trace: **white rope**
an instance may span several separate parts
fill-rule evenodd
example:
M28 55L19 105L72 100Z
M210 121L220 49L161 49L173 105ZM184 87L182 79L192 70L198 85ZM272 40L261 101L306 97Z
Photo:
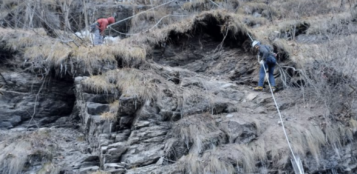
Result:
M107 26L108 27L110 27L114 25L130 19L141 14L153 9L166 5L172 2L174 2L177 0L173 0L168 2L167 2L157 6L151 8L147 10L141 12L134 15L121 20Z
M186 15L168 15L164 16L161 18L160 19L157 23L148 29L147 30L136 33L131 33L133 34L129 33L125 33L118 31L111 27L110 30L114 30L113 31L118 33L121 34L125 35L129 35L133 36L134 35L138 35L142 33L147 32L158 26L164 18L171 17L179 17L188 16Z
M274 102L279 115L281 124L283 129L284 134L290 150L295 162L300 174L304 174L304 172L301 165L302 164L297 161L300 161L295 155L294 153L288 137L281 114L281 113L275 98L274 93L271 86L269 79L268 72L267 74L265 66L263 63L262 65L264 69L265 75L268 80L267 80L269 85L270 91L272 95L273 100ZM259 56L258 59L259 61Z
M224 9L224 8L219 5L218 4L211 0L209 1L218 7Z

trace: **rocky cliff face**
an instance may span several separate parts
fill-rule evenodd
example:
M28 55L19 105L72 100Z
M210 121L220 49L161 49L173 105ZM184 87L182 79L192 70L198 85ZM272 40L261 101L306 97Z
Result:
M86 40L74 40L72 44L48 37L49 29L42 35L40 30L27 31L19 30L15 35L11 29L2 29L0 53L0 93L0 159L0 173L57 173L134 174L151 173L295 173L297 169L284 135L277 109L279 107L293 153L300 159L305 173L355 173L357 169L356 159L357 153L355 137L357 128L353 86L356 82L350 71L341 72L333 64L309 59L322 54L325 49L331 51L332 58L340 56L340 52L346 53L344 61L353 64L354 51L350 48L343 51L334 51L330 44L322 44L323 38L329 36L336 27L331 27L323 37L316 34L316 23L301 22L273 28L273 32L265 28L274 26L266 21L280 17L274 9L279 7L290 8L287 2L282 4L248 3L244 1L216 3L239 14L245 13L245 17L223 10L207 11L176 24L177 18L167 22L159 29L100 46L92 47L77 44ZM277 86L280 91L274 94L277 102L277 107L267 86L262 93L250 89L257 84L259 68L254 52L250 47L250 35L270 44L278 56L279 66L275 71ZM115 12L123 19L130 14L133 6L113 3L89 7L76 1L71 5L85 9L94 16L108 15ZM218 5L207 2L179 2L166 8L169 12L189 14L193 11L210 9ZM130 30L128 22L116 29L121 32L136 32L140 29L136 26L142 22L149 26L156 20L162 20L153 15L147 14L132 20ZM30 40L23 44L21 38L38 36L40 41ZM17 21L10 15L4 18L9 25ZM354 46L353 30L349 30L351 40L341 37ZM54 20L52 26L60 26L61 16ZM147 9L151 7L146 4L132 9ZM26 8L18 4L14 3L16 8ZM340 61L339 68L347 68ZM342 25L354 26L353 22ZM317 43L320 49L313 50ZM77 28L85 26L78 23Z

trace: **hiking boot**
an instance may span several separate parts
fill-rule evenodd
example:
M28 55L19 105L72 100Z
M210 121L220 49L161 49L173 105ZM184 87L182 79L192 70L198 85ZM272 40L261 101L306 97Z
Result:
M276 92L277 88L276 90L276 87L272 86L272 91L275 92Z
M259 86L252 89L255 91L262 91L263 89L263 87Z

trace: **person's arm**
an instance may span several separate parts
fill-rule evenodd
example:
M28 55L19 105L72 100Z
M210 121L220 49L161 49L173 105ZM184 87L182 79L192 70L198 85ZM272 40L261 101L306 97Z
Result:
M93 33L99 25L98 22L96 22L90 25L90 32Z
M100 24L100 30L102 37L104 35L106 27L107 27L107 26L104 22Z
M109 22L105 19L99 19L97 22L99 23L99 27L100 33L103 37L104 36L106 27L107 27L108 23Z

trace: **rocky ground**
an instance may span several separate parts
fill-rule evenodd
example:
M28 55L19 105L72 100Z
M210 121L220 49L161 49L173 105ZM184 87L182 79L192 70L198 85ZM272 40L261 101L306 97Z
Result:
M267 22L272 18L276 21L281 20L275 11L263 11L263 5L253 8L254 2L236 1L242 3L232 11L223 10L204 12L189 20L178 24L174 23L167 28L163 28L97 47L64 45L60 51L53 54L41 53L28 49L37 46L35 51L47 48L42 41L38 44L34 40L25 44L14 43L12 29L1 29L0 66L0 84L5 86L1 87L0 106L0 173L87 174L201 173L298 173L283 131L284 124L294 155L300 159L305 173L355 173L357 169L356 157L357 153L355 137L357 128L353 86L356 80L348 73L324 64L324 69L309 69L309 65L318 62L314 56L324 54L315 47L332 51L330 56L335 57L342 51L346 58L354 57L353 49L337 50L320 42L330 34L320 35L306 31L317 26L295 24L295 31ZM251 90L257 84L259 68L255 52L251 48L248 33L271 45L278 54L279 67L274 70L279 91L274 93L277 107L266 83L263 93ZM169 6L168 10L188 14L197 8L203 10L214 7L202 2L187 4L180 2ZM140 31L140 22L150 19L149 15L116 28L124 33ZM133 10L131 5L113 4L97 8L107 8L120 13L123 19ZM18 30L15 35L35 35L58 44L57 40L49 37L49 31L45 29L44 36L34 31ZM350 41L350 45L354 46L353 19L348 24L350 40L344 38L346 33L337 37ZM288 10L287 2L278 4L274 0L269 8ZM321 72L323 83L315 79L311 72ZM88 50L86 60L77 50ZM240 13L246 14L244 25L240 23ZM223 6L230 10L234 6L219 2ZM14 19L8 16L4 20L10 23ZM101 58L95 57L97 52L103 53ZM280 119L277 108L281 111L283 124ZM140 10L151 6L138 6ZM335 14L343 14L343 9ZM322 85L324 92L319 93ZM76 7L82 7L79 2ZM339 66L344 69L340 61Z

